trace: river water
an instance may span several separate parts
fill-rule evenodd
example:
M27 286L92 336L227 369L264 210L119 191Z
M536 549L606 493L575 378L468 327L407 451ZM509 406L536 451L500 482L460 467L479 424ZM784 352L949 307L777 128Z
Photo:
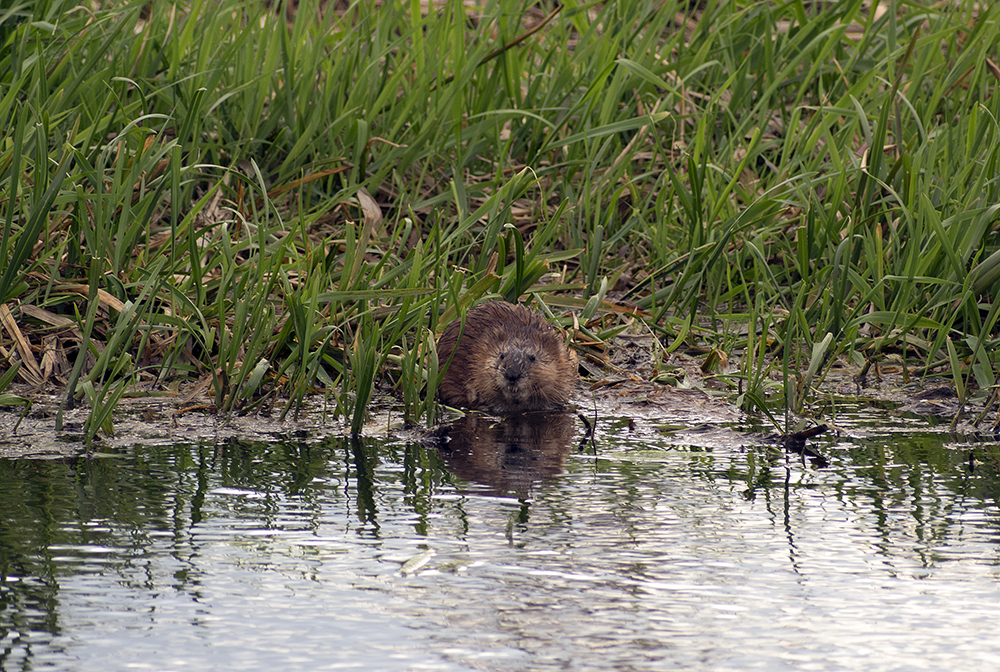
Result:
M7 670L217 670L1000 670L1000 453L997 444L944 433L922 420L856 412L839 415L840 432L810 441L830 462L823 467L731 432L658 426L635 432L627 421L599 424L594 443L585 442L583 424L574 417L513 429L480 422L438 448L382 439L304 438L246 442L138 446L88 458L0 461L0 668Z

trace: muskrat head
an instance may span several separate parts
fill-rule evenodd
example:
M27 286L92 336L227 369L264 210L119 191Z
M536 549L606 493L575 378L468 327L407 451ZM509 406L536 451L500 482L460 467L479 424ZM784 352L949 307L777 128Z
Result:
M503 378L503 382L510 393L516 396L517 392L531 375L531 368L537 361L537 355L533 352L527 351L521 348L513 347L499 351L496 360L497 373Z
M495 352L492 363L493 385L492 395L491 405L498 410L531 410L545 406L547 402L543 388L548 370L551 366L550 357L536 345L519 339L506 341Z

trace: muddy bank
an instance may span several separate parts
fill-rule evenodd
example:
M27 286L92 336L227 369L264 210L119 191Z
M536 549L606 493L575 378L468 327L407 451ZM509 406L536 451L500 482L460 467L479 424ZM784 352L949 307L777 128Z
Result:
M349 422L333 418L333 406L319 395L307 399L296 420L291 414L282 422L279 413L225 416L213 412L209 406L190 411L180 400L165 397L122 399L114 414L114 436L99 435L90 449L96 453L106 448L121 448L136 444L157 445L181 443L222 442L233 439L271 441L278 439L317 440L324 436L349 434ZM610 420L630 419L632 424L630 431L640 434L649 423L696 426L729 424L739 418L738 410L723 400L713 399L699 390L683 390L657 385L624 381L616 386L590 393L580 389L573 399L579 432L585 432L596 422L598 435ZM30 411L22 419L20 409L0 408L0 458L58 458L84 453L84 423L90 410L84 405L63 413L63 431L56 432L56 418L61 398L55 395L35 395ZM420 440L428 434L427 428L405 428L397 399L381 394L372 402L370 418L364 427L364 435L396 440ZM444 422L456 416L444 416Z
M732 402L737 393L727 385L726 373L738 371L738 359L719 372L707 373L700 370L705 356L697 352L674 354L665 360L655 360L650 340L639 338L620 338L604 366L583 362L586 373L572 398L580 436L593 428L597 440L606 432L627 432L637 437L672 435L678 442L695 435L702 442L710 432L714 443L738 443L746 438L732 427L775 431L765 420L758 422L742 413ZM99 435L89 452L137 445L293 439L307 441L348 433L349 423L334 417L334 402L319 394L307 399L295 418L290 412L284 421L279 418L284 402L280 400L269 414L223 416L215 413L207 398L193 404L189 396L176 395L123 398L114 412L114 436ZM953 388L939 382L923 384L910 380L902 367L883 366L859 385L857 368L841 361L832 367L802 420L809 424L827 423L836 429L837 400L866 404L887 413L950 419L960 410ZM56 418L62 398L58 393L36 394L26 388L7 391L32 399L31 410L22 418L22 408L0 406L0 457L60 458L84 453L83 426L90 409L84 404L63 413L63 431L56 432ZM399 401L384 392L374 398L363 434L394 440L419 440L428 433L426 428L404 428ZM985 413L984 399L974 399L964 407L959 430L973 431L972 423L982 416L978 431L989 431L994 421L993 413Z

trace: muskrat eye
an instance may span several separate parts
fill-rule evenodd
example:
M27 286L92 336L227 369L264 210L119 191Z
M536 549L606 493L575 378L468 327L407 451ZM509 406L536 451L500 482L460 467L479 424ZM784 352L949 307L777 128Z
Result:
M530 362L535 362L536 360L536 356L534 355L529 355L528 359L529 359Z
M500 353L498 357L498 359L503 360L505 357L505 353Z

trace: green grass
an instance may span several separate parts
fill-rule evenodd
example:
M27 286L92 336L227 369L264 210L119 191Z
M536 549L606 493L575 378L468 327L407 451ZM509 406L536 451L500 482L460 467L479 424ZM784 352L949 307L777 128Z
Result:
M578 309L581 339L608 339L634 319L606 309L609 296L635 304L668 351L693 343L743 355L733 386L745 408L764 406L771 369L783 371L785 408L800 411L833 356L863 364L894 352L925 373L944 361L963 392L995 383L1000 257L996 220L1000 201L1000 54L997 10L970 3L890 3L883 14L860 2L835 3L819 12L799 2L709 2L702 8L667 2L574 3L486 2L480 12L453 1L434 4L355 2L343 13L303 0L294 12L250 0L79 4L50 0L0 9L0 303L8 305L18 327L3 323L0 377L20 360L17 381L65 387L67 405L85 399L92 409L86 435L112 431L111 412L121 395L207 382L220 413L247 412L279 403L286 414L316 390L329 394L336 412L360 431L376 383L394 386L410 422L434 421L433 391L443 366L434 348L434 333L483 295L529 301L567 327ZM44 344L58 344L62 357L42 371Z

